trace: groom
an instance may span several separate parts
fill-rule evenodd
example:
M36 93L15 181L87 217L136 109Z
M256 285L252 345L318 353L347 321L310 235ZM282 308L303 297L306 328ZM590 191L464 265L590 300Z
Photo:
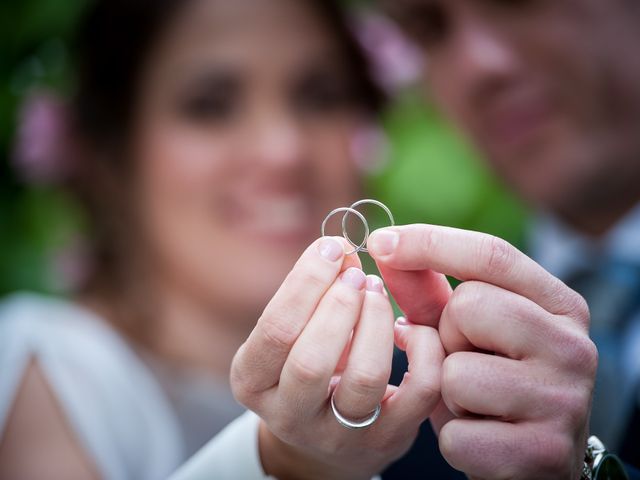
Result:
M371 238L371 247L387 283L412 322L438 324L449 355L442 387L446 409L433 421L443 455L450 464L474 477L501 477L495 459L501 459L505 478L575 478L586 433L594 433L628 462L640 466L640 55L640 2L632 0L386 0L386 9L422 48L427 59L426 85L444 112L473 139L499 176L539 213L530 243L530 253L538 263L583 295L591 309L591 336L598 346L600 357L591 423L588 428L589 397L583 389L593 374L594 356L587 343L586 313L571 289L544 281L535 268L502 242L479 237L443 238L426 227L409 227ZM426 431L409 455L388 470L386 478L417 478L418 471L427 476L438 460L426 458L437 440ZM421 288L432 289L429 268L467 280L453 294L447 306L424 304ZM435 478L447 478L444 468ZM552 388L562 382L564 390ZM464 251L477 253L465 258Z

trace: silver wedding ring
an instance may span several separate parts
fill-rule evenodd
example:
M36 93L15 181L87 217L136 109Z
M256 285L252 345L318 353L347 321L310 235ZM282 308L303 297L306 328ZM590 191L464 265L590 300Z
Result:
M359 245L354 244L351 240L348 240L351 245L355 247L354 251L347 252L346 255L350 255L358 252L362 250L368 239L369 235L369 226L367 221L365 217L358 211L350 207L341 207L333 210L326 216L322 224L321 228L321 232L322 236L325 236L325 231L326 225L328 221L331 217L337 213L344 212L346 216L350 213L355 214L363 223L365 229L365 233L364 238L361 244ZM343 228L343 236L344 234L344 226Z
M339 423L343 426L350 429L361 429L366 428L372 425L379 418L381 411L381 404L378 404L375 409L369 417L365 419L360 421L356 421L348 419L341 414L337 409L335 403L335 390L331 396L330 403L333 414Z
M379 201L374 199L364 199L353 203L349 208L354 210L359 206L363 204L373 204L383 209L389 218L390 222L390 226L394 226L395 222L394 218L390 210L386 205ZM347 211L344 215L342 221L342 230L344 238L354 247L358 248L356 244L352 241L348 235L346 227L346 220L348 216L351 211ZM367 248L363 246L356 251L368 252Z
M325 230L328 220L337 213L344 212L342 219L342 236L354 247L353 251L347 252L348 255L360 252L368 252L367 248L365 247L370 233L369 225L366 219L356 208L361 205L369 203L377 206L383 209L388 216L390 221L390 226L394 226L395 222L394 218L389 208L380 201L372 199L364 199L353 203L350 207L343 207L332 210L325 218L321 227L321 232L322 236L325 236ZM360 244L356 244L349 236L347 230L347 218L350 214L354 214L362 221L365 229L365 234L363 240Z

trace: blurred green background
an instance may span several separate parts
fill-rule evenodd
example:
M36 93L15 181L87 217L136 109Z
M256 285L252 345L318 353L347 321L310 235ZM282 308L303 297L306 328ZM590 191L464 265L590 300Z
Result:
M20 288L52 292L64 292L68 285L63 275L65 248L76 239L82 223L78 210L64 192L54 186L23 183L11 166L11 154L20 103L26 94L34 89L49 88L65 94L71 87L71 66L66 46L76 20L87 0L22 0L7 0L0 3L0 295ZM407 90L399 95L384 116L383 123L390 139L389 160L385 166L367 179L368 195L386 203L394 213L397 223L429 222L488 232L498 235L517 245L522 245L525 210L493 178L474 152L422 97L417 91Z

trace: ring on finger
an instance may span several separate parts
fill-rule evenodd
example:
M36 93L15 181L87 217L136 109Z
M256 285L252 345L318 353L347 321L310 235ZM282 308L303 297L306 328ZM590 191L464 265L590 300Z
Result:
M332 411L337 421L343 426L350 429L361 429L366 428L372 425L379 418L381 411L381 404L378 404L375 409L370 416L362 420L357 421L351 420L343 416L338 410L335 404L335 391L331 396L330 402Z

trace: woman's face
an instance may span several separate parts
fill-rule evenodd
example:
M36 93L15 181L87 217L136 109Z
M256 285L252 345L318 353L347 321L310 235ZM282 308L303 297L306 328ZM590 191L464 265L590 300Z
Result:
M193 0L184 7L159 40L143 72L133 142L137 203L153 261L153 271L164 285L205 302L224 314L251 314L264 306L306 245L319 235L321 221L330 209L350 204L358 194L358 176L350 157L350 139L361 118L352 96L354 88L348 66L332 33L306 1L295 0Z

